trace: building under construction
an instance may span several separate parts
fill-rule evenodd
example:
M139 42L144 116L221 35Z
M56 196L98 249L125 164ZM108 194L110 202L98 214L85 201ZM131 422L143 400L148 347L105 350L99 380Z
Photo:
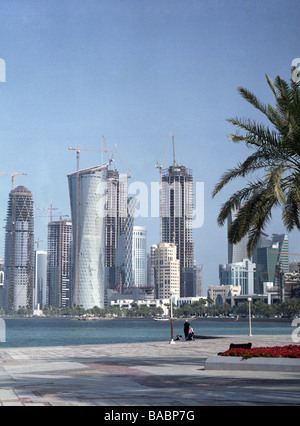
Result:
M72 264L71 260L72 238L72 222L64 220L60 220L58 221L53 221L48 224L48 250L47 265L48 305L53 307L72 306L72 284L71 280L72 276Z
M34 220L33 199L32 194L28 189L23 186L19 186L10 192L8 204L6 225L5 248L5 280L4 284L5 298L5 308L8 310L16 310L20 307L33 307L34 271Z
M177 259L180 259L180 268L192 267L194 258L194 249L192 229L193 209L193 180L192 171L184 166L177 166L176 164L162 171L161 211L162 217L162 242L166 242L175 243L177 247Z
M162 242L174 243L177 248L177 258L180 262L180 266L181 276L180 280L181 290L181 297L186 297L185 289L188 285L186 281L188 276L187 271L194 267L194 248L192 227L193 211L193 178L192 171L184 166L178 166L174 160L174 164L167 169L162 170L161 195L161 234Z

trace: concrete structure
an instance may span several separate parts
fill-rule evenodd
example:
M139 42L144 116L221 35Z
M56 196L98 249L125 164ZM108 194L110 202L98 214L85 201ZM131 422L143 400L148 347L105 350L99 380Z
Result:
M160 202L161 208L161 234L162 242L173 243L177 246L177 258L180 262L180 268L182 274L182 268L192 268L194 265L194 248L192 228L193 210L193 180L192 171L184 166L178 166L174 157L174 164L168 168L162 171L162 179L161 198ZM182 275L180 279L182 286L184 279Z
M82 305L85 310L96 306L104 308L105 282L105 271L104 267L105 255L105 243L106 195L107 165L102 165L76 172L68 175L73 229L73 263L74 267L73 280L73 304Z
M125 232L127 217L127 192L126 183L124 180L120 180L119 172L116 170L112 170L108 169L106 176L106 203L105 207L106 211L105 226L105 286L111 288L124 284L125 280L124 264L126 255L125 254L126 245L125 242Z
M48 257L47 274L48 296L48 305L53 307L72 306L72 223L69 221L63 220L50 222L48 225ZM42 307L44 305L39 301Z
M134 286L139 287L147 287L147 228L140 226L133 226L132 253L132 266L133 280Z
M231 297L239 296L241 293L241 286L225 285L217 286L213 286L209 285L207 288L207 297L212 300L213 300L216 305L222 305L226 302L226 298Z
M20 306L23 307L29 306L33 309L34 291L34 222L33 199L32 194L28 189L23 186L19 186L10 192L9 197L6 224L5 247L5 279L4 283L5 295L5 307L9 310L17 310Z
M170 291L173 291L174 296L180 297L180 261L176 258L177 252L177 248L175 244L169 243L159 243L161 244L151 246L151 254L152 266L154 267L155 279L155 287L156 299L165 299L170 297Z
M164 341L160 342L80 345L76 346L17 348L1 348L0 355L0 406L99 406L102 419L113 420L113 416L120 421L125 414L123 423L141 424L154 419L154 412L165 418L168 425L182 418L183 423L198 423L203 421L203 408L209 406L218 409L222 406L239 407L276 406L298 407L300 398L300 371L269 371L267 358L262 371L240 370L209 370L205 368L208 357L228 349L231 343L244 343L251 342L253 347L286 345L293 344L291 335L221 336L211 339L197 339L191 342L180 341L170 346L168 332ZM133 418L133 413L137 418L137 422ZM246 367L248 362L242 361Z

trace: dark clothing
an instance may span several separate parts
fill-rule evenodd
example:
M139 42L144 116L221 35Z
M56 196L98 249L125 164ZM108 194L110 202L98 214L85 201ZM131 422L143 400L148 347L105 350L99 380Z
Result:
M184 326L184 330L185 338L186 339L188 338L188 334L190 325L189 322L185 322Z

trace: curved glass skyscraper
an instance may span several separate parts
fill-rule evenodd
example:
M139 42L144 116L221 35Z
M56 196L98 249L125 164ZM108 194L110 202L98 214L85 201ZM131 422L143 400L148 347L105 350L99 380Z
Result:
M105 283L105 269L104 265L105 255L105 237L106 193L107 165L103 165L79 171L68 175L73 231L73 303L87 309L97 306L103 309L104 305Z

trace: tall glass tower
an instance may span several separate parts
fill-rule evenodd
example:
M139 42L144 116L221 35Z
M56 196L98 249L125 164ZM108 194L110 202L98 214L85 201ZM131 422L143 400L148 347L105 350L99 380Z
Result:
M105 256L105 230L106 208L106 191L107 165L102 165L76 172L68 175L71 210L73 229L73 302L77 305L82 305L85 310L96 306L104 308L105 285L105 268L104 264Z
M34 290L34 220L33 199L32 194L28 189L23 186L18 186L10 192L8 204L6 224L5 249L5 280L4 284L5 300L5 307L9 310L17 310L20 306L24 307L28 306L33 308Z

